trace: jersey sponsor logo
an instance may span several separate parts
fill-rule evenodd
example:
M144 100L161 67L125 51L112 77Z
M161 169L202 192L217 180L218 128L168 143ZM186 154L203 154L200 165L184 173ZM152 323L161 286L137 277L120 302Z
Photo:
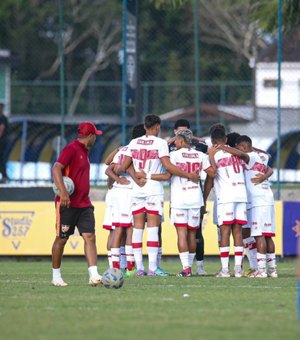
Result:
M233 215L233 212L226 212L225 214L226 216L230 216Z
M138 139L137 142L137 144L144 145L151 145L155 142L152 140L148 140Z
M199 154L197 153L192 153L194 154L188 153L184 153L183 151L182 156L184 158L192 158L196 159L194 158L199 158Z

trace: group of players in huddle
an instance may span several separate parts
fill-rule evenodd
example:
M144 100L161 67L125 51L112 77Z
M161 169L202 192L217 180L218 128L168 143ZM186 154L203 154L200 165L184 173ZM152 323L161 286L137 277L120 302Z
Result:
M275 235L274 200L268 179L273 172L268 166L269 155L265 152L254 148L250 137L234 133L226 134L223 124L215 124L210 129L210 147L200 138L193 136L188 120L180 119L175 124L175 136L167 141L159 137L161 120L158 115L147 115L143 124L139 124L133 128L131 141L127 146L119 147L106 158L108 182L108 191L106 197L106 209L103 227L109 230L107 245L109 266L123 270L127 276L165 276L169 275L160 265L162 253L161 226L163 221L164 187L165 181L170 181L170 221L176 228L179 257L183 268L177 275L187 277L192 275L192 267L195 257L197 261L197 275L206 275L203 265L204 242L201 229L201 223L206 210L206 202L211 190L214 189L214 222L218 227L221 268L215 277L243 277L256 278L277 277L275 250L273 239ZM148 267L146 272L143 261L143 233L147 225L147 241ZM229 267L230 239L231 233L234 241L234 270L232 274ZM249 260L249 269L243 272L243 259L245 251ZM206 176L203 186L201 180L203 171Z

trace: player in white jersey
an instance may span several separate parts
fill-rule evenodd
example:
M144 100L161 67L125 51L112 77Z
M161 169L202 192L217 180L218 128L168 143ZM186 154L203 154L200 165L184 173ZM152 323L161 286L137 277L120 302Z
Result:
M199 227L200 223L200 208L204 206L203 196L200 183L194 183L185 178L176 175L171 177L171 221L176 228L178 239L178 245L179 255L182 266L182 270L177 276L192 276L192 266L196 251L196 231ZM215 171L211 166L207 155L202 152L196 150L191 147L193 136L192 131L188 129L184 129L177 132L175 141L177 150L170 153L170 161L175 165L186 171L191 172L197 171L199 175L203 169L210 177L215 177Z
M106 174L114 181L113 184L114 194L113 209L112 224L115 228L114 235L111 246L112 266L115 268L122 270L126 268L126 276L130 276L136 274L136 270L132 246L132 192L133 188L136 184L137 179L133 180L134 175L131 171L131 176L126 172L120 176L117 176L114 172L114 168L122 163L126 154L127 146L123 147L120 147L114 156L109 166L106 170ZM139 137L145 134L145 130L142 123L134 127L132 131L132 137L135 138ZM126 257L124 263L122 263L122 253L124 252Z
M168 145L166 141L158 137L161 121L158 115L146 115L144 125L147 134L139 138L134 139L129 143L125 159L117 173L121 173L127 170L132 162L134 170L147 180L146 184L141 187L135 187L133 190L133 206L134 226L132 242L136 265L138 270L137 275L141 276L145 275L142 254L142 241L146 218L147 220L147 245L149 264L147 276L158 276L162 275L157 265L157 257L159 245L158 229L163 211L164 192L162 182L151 180L151 174L161 174L163 167L168 171L177 175L188 178L194 181L198 181L200 176L196 173L188 173L171 164L169 157Z
M251 138L245 135L239 137L236 142L236 147L243 153L245 153L245 175L249 204L249 215L251 231L251 236L254 236L256 240L257 250L257 260L258 270L247 276L253 278L264 278L268 276L275 278L278 277L276 266L275 247L272 237L275 237L275 226L274 197L268 180L267 180L271 170L268 166L268 158L266 154L258 153L253 150ZM264 176L265 178L264 182L259 183L254 179L259 176Z
M246 205L247 201L247 195L241 158L233 155L225 151L226 137L224 130L216 128L211 134L212 147L209 150L210 163L215 167L217 174L214 180L214 187L217 198L217 204L218 224L221 230L220 253L222 269L217 273L217 277L230 277L229 264L230 238L231 231L233 236L234 242L235 265L234 274L235 277L242 277L242 271L243 248L242 231L242 225L247 223Z

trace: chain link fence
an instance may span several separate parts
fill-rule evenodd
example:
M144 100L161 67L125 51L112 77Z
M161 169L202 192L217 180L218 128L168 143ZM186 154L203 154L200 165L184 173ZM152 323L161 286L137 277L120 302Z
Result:
M281 47L281 111L278 110L278 45L277 34L263 32L255 25L245 1L238 6L224 7L226 2L186 1L179 7L156 8L152 1L136 1L137 29L137 84L134 104L127 104L127 140L134 124L142 122L144 115L151 113L161 114L164 138L172 133L174 122L181 117L189 120L195 133L207 137L210 125L219 122L224 124L228 132L234 131L249 135L257 147L267 150L272 156L271 165L277 168L277 134L281 133L281 182L299 182L300 127L300 76L299 29L283 36ZM0 51L0 101L4 102L10 125L8 141L5 151L8 175L13 182L51 182L51 166L58 150L55 143L60 135L62 120L65 125L65 143L76 137L76 126L83 120L93 120L104 132L91 153L92 179L98 184L105 178L102 164L104 158L113 148L121 143L122 121L122 45L123 15L121 2L113 0L92 1L88 3L69 0L64 1L63 25L64 51L64 84L60 81L59 34L59 7L52 1L41 1L39 6L34 5L36 1L25 1L19 6L7 6L8 1L2 0L0 7ZM61 85L63 89L64 118L61 114ZM196 76L198 65L199 81Z

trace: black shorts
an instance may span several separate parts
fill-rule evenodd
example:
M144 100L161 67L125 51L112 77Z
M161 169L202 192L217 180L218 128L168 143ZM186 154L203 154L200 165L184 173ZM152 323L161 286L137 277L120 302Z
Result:
M62 207L60 206L57 212L56 235L62 238L67 238L73 234L76 226L80 234L85 233L95 233L95 226L94 207L92 206L84 208Z

